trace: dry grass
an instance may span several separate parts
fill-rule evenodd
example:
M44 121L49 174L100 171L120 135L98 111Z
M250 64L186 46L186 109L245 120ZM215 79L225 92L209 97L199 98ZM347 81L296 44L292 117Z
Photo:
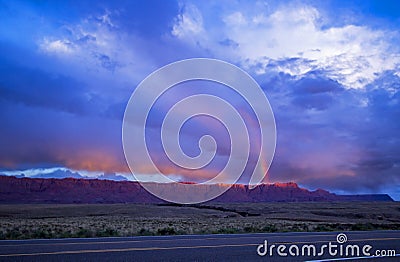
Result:
M382 229L400 229L400 203L394 202L355 203L257 203L235 204L210 204L191 206L125 204L61 205L0 205L0 239L47 238L148 235L231 233L262 232L303 231L371 230Z

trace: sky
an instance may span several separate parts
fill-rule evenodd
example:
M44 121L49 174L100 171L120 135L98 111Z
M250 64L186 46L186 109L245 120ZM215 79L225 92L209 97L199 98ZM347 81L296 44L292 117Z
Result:
M130 175L123 153L121 128L125 107L136 86L148 75L162 66L183 59L202 57L224 60L243 69L256 80L269 100L275 117L277 133L276 153L264 182L280 182L293 181L309 189L323 188L337 193L388 193L400 201L400 4L396 1L143 1L0 1L0 173L9 174L47 172L59 168L91 176L111 173ZM150 114L147 129L152 156L165 174L179 181L201 181L210 177L223 167L230 144L224 127L214 119L201 118L187 123L182 140L182 150L193 157L200 152L196 142L203 135L210 132L219 143L216 156L212 163L203 170L189 172L172 164L166 159L157 135L164 111L176 101L188 95L203 92L215 93L240 107L243 115L251 111L232 92L215 84L194 82L165 94L164 99ZM142 181L152 181L152 175L144 165L135 176ZM245 183L254 164L255 155L249 161L240 182ZM257 127L253 126L251 112L247 119L252 139L257 140Z

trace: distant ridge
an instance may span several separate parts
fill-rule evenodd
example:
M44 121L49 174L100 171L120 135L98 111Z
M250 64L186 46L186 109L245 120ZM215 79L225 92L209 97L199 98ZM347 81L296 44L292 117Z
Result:
M112 203L164 203L165 201L157 198L145 190L138 182L126 181L117 181L93 179L89 180L85 179L66 178L62 179L25 178L20 178L9 176L0 176L0 203ZM223 194L212 201L213 202L235 203L244 202L288 202L327 201L331 202L338 201L394 201L389 195L385 194L353 195L337 195L321 189L311 191L299 187L296 183L291 182L287 183L262 184L250 190L247 185L234 185ZM200 185L194 193L198 194L207 193L207 187L223 187L228 185L217 184L219 185ZM156 186L164 187L165 190L173 189L174 184L156 184Z

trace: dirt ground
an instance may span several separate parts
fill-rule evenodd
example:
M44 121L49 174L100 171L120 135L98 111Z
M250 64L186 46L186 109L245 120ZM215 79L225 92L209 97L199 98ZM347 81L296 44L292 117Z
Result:
M400 202L352 202L330 203L314 202L312 203L253 203L231 204L206 204L186 206L178 205L130 204L105 204L25 205L0 205L0 239L51 238L148 235L201 234L299 231L336 231L359 230L400 229Z

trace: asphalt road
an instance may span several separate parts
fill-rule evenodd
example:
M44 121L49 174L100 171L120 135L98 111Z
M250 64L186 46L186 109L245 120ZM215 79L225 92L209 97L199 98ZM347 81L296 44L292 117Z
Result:
M348 256L353 256L350 260L385 261L400 261L400 231L371 231L369 232L332 232L302 233L286 233L211 235L157 236L110 238L64 239L56 239L0 241L0 261L107 261L311 261L334 261L349 260ZM388 253L395 249L396 257L372 257L377 250ZM347 241L340 244L336 241L338 233L345 233ZM367 256L361 252L364 245L371 245L370 249L365 251L372 256ZM287 253L286 257L279 256L277 250L279 245L284 245L285 249L281 248L281 253ZM257 248L262 254L265 250L265 240L267 240L267 254L263 256L258 255ZM353 248L355 253L351 253L354 245L359 246L359 256ZM315 246L316 252L314 257L313 250L310 246ZM329 252L337 251L336 255L331 256ZM338 245L329 249L329 242L333 245ZM299 256L296 256L296 246L298 247ZM343 251L343 256L339 256L341 247ZM271 245L275 245L270 255ZM323 252L324 256L318 256L319 252ZM323 250L322 245L328 245ZM303 247L305 253L302 257Z

